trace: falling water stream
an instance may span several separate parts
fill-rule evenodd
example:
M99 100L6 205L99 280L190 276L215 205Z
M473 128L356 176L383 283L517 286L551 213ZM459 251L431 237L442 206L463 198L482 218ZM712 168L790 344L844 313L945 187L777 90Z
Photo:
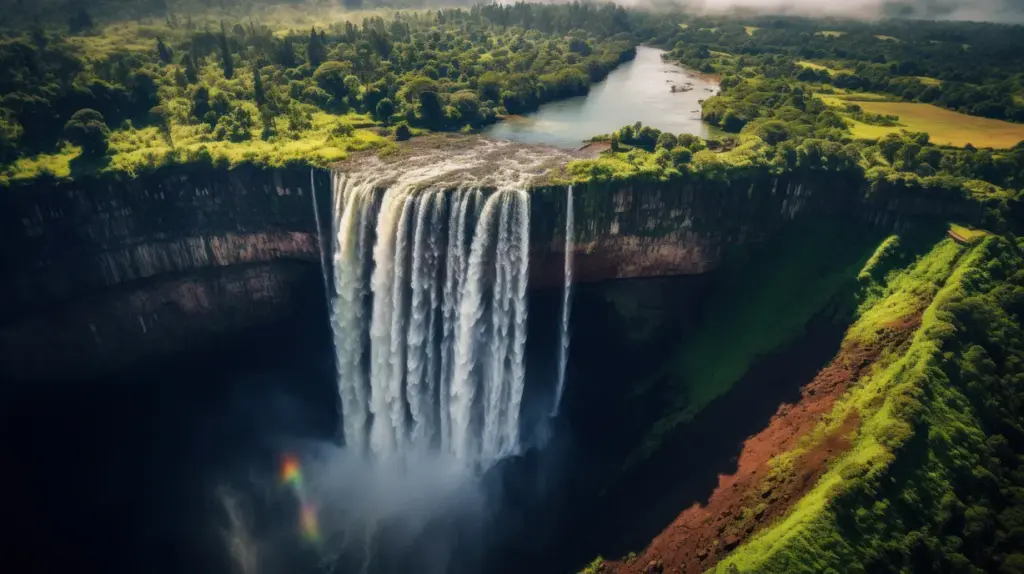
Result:
M378 162L334 176L334 294L331 320L335 339L344 439L349 448L378 460L407 458L411 454L439 452L480 470L520 448L520 411L525 384L530 214L530 197L527 188L544 156L515 156L515 145L488 142L486 149L501 153L501 166L496 171L484 154L446 154L407 162L399 167ZM562 333L562 371L567 334Z
M563 293L559 356L559 369L552 416L557 416L564 391L570 341L569 325L571 313L574 237L574 217L573 188L570 184L567 191L564 268L564 288Z

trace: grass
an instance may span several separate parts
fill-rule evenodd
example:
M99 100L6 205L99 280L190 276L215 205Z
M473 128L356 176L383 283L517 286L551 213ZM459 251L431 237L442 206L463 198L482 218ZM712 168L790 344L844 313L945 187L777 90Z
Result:
M890 36L884 35L875 35L874 37L877 39L882 41L901 42L898 38Z
M821 71L828 71L833 74L835 71L834 69L827 66L804 60L796 62L799 66L816 70Z
M893 403L897 395L894 391L929 360L934 349L924 341L924 329L920 329L910 350L900 357L889 357L888 364L877 364L873 372L846 395L819 425L808 443L837 427L852 411L860 412L862 424L855 437L854 447L843 456L793 508L790 514L737 549L734 554L717 566L716 571L724 572L732 565L744 572L761 570L774 560L785 559L787 549L815 544L814 536L829 528L828 502L841 488L851 470L885 467L893 459L883 439L889 433L903 430L893 415ZM962 249L947 238L930 253L908 269L893 272L885 285L885 297L878 299L854 325L847 337L852 342L874 337L888 321L899 319L915 307L926 305L942 288L955 266ZM772 460L773 467L785 467L800 455L800 447ZM824 565L808 562L802 569L826 571ZM811 561L816 553L808 553L807 560ZM878 397L887 398L879 404Z
M885 101L868 101L854 95L844 97L822 96L822 100L828 105L838 105L848 102L855 102L869 113L899 116L901 126L873 126L851 120L851 130L855 138L874 139L905 129L912 131L929 133L932 143L964 148L968 143L980 148L1009 149L1024 140L1024 124L1018 124L963 114L929 104Z
M818 35L830 38L838 38L844 36L847 32L837 31L820 31L815 33Z
M826 104L832 106L843 106L847 103L855 103L859 104L863 102L880 101L892 101L892 96L882 94L863 92L846 92L839 95L814 95L820 98Z
M990 235L987 231L976 229L953 223L949 224L949 232L957 238L961 239L967 243L973 243L981 239Z
M605 565L603 557L597 557L582 570L578 574L599 574L605 571Z
M854 138L868 140L876 140L890 133L897 133L903 129L908 129L905 127L879 126L865 123L855 120L847 119L850 130Z
M813 572L834 571L843 564L852 565L857 558L872 551L860 541L845 539L836 521L836 507L831 503L854 482L867 483L880 479L895 459L894 451L911 438L912 429L907 419L915 401L923 398L924 387L929 385L930 407L937 415L931 433L964 433L964 428L943 429L948 412L961 411L946 420L958 423L977 421L970 412L963 413L963 400L949 387L930 385L942 356L942 340L954 332L947 309L963 297L965 281L987 260L984 248L965 248L946 238L908 269L892 271L885 280L884 296L868 309L846 337L851 342L874 337L890 322L904 317L909 309L930 304L906 353L886 355L862 381L847 393L815 430L815 437L823 436L853 413L859 413L863 424L852 437L853 447L832 465L811 491L801 499L785 517L757 535L716 567L715 572L726 572L733 567L745 572L764 571ZM852 510L860 523L884 516L888 506ZM799 455L798 449L772 461L783 468ZM941 483L943 479L930 473L926 479ZM921 492L910 490L908 496L924 496Z
M878 246L882 237L872 230L821 221L792 226L762 248L732 259L725 267L727 279L707 308L705 319L697 337L685 340L661 375L670 381L668 395L675 398L661 419L655 423L636 451L629 456L627 467L653 454L672 430L690 420L714 399L726 393L740 380L757 358L778 350L801 335L807 323L830 304L841 302L854 286L857 276Z
M941 86L943 82L937 79L925 76L914 76L914 79L916 79L925 85L932 86L937 86L935 87Z
M759 30L761 29L760 27L752 26L744 26L747 35L752 36Z
M58 178L69 178L72 172L71 163L81 154L81 148L66 144L58 153L50 154L39 154L35 156L20 158L8 166L5 171L0 172L0 184L5 184L14 179L22 179L29 180L44 175L52 176Z

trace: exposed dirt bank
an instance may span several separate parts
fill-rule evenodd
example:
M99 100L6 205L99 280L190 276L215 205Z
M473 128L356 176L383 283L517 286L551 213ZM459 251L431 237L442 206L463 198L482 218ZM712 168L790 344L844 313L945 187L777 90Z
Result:
M717 485L705 504L696 503L686 509L643 550L634 557L606 564L606 572L633 573L672 572L699 573L713 566L757 530L785 513L825 472L830 461L850 447L848 435L859 427L859 418L855 413L842 422L839 428L805 451L785 476L771 476L769 462L776 456L794 449L832 408L838 398L870 368L884 350L902 347L920 324L920 316L887 326L887 331L871 346L844 344L832 362L803 387L798 401L780 406L765 429L745 440L733 474L720 474Z

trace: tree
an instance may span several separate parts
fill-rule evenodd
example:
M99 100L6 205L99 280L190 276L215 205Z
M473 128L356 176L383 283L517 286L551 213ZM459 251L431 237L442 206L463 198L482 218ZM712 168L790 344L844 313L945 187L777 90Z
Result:
M348 88L346 84L346 78L350 76L351 64L347 62L331 61L321 64L315 71L313 78L317 85L337 100L340 101L348 94Z
M482 100L487 101L498 102L500 99L502 84L501 76L495 72L486 72L481 75L477 81L477 90Z
M690 163L693 155L690 149L683 147L676 147L671 152L673 162L677 165L682 165Z
M198 79L198 72L197 72L194 60L191 55L186 54L182 59L182 63L184 67L186 80L190 84L194 84Z
M408 125L404 122L397 125L395 129L395 137L397 141L404 141L410 139L412 134L410 129Z
M252 116L246 107L241 105L236 105L231 107L227 114L223 115L218 121L215 132L219 139L227 139L233 142L237 142L246 141L252 138L252 131L255 126Z
M455 93L451 97L450 104L457 113L457 118L461 123L473 125L479 123L481 119L480 108L480 102L476 92L469 90L463 90Z
M322 39L314 27L311 29L309 42L307 46L307 58L311 68L319 68L326 58L326 51Z
M375 116L382 121L387 122L394 112L394 103L388 98L384 98L378 102L375 109Z
M772 120L763 123L757 127L756 133L762 140L771 145L773 145L789 139L789 133L788 126L784 122L776 120Z
M0 109L0 163L3 163L16 155L17 151L17 142L23 133L23 129L21 125L10 110Z
M899 134L891 133L879 138L878 145L883 156L891 164L896 161L897 154L903 147L905 142Z
M266 100L263 84L259 68L253 67L253 74L254 99L258 105L264 104Z
M662 132L658 138L656 142L656 147L665 149L670 150L676 147L677 143L677 139L676 136L668 132Z
M431 91L425 91L420 93L419 98L419 114L423 121L428 125L436 127L441 125L444 119L443 104L440 96L437 92Z
M154 106L149 112L151 120L157 125L168 144L173 148L174 146L170 118L168 114L163 106Z
M91 30L93 26L93 20L87 11L83 8L82 8L69 18L68 26L70 34L76 34Z
M30 36L35 47L40 50L44 50L47 46L49 42L46 32L40 25L36 24L31 27Z
M617 153L620 149L619 139L617 133L613 132L610 139L610 150Z
M198 120L203 120L208 112L210 111L210 98L209 89L204 85L200 85L194 90L192 97L192 104L191 108L193 117Z
M91 158L98 158L103 156L107 153L109 146L108 142L110 133L101 113L92 109L81 109L73 114L71 118L64 126L64 136L70 142L81 147L83 156Z
M355 106L359 102L357 102L361 87L361 84L357 76L353 75L348 75L344 78L343 83L346 94L349 99L351 105Z
M173 54L170 48L168 48L161 38L157 37L157 47L158 55L161 61L165 63L171 63L173 58Z
M276 56L277 63L286 68L291 68L295 66L295 56L292 36L287 36L277 45Z
M223 21L221 21L221 30L219 40L220 47L222 55L224 77L231 80L234 71L233 58L226 33L225 25Z

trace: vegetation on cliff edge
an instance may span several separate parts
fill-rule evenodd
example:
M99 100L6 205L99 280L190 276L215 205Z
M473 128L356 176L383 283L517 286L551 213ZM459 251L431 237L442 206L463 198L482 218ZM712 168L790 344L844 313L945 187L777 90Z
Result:
M717 567L719 571L764 572L896 572L905 571L964 572L1019 572L1022 564L1020 510L1024 488L1024 431L1021 426L1024 347L1024 265L1018 244L992 236L975 245L963 248L946 239L906 272L890 272L878 297L865 302L862 318L847 336L853 339L870 337L888 322L901 319L932 292L935 296L924 312L923 321L907 352L886 358L839 403L820 429L838 424L849 412L858 411L863 422L853 438L854 445L784 519L756 536Z

